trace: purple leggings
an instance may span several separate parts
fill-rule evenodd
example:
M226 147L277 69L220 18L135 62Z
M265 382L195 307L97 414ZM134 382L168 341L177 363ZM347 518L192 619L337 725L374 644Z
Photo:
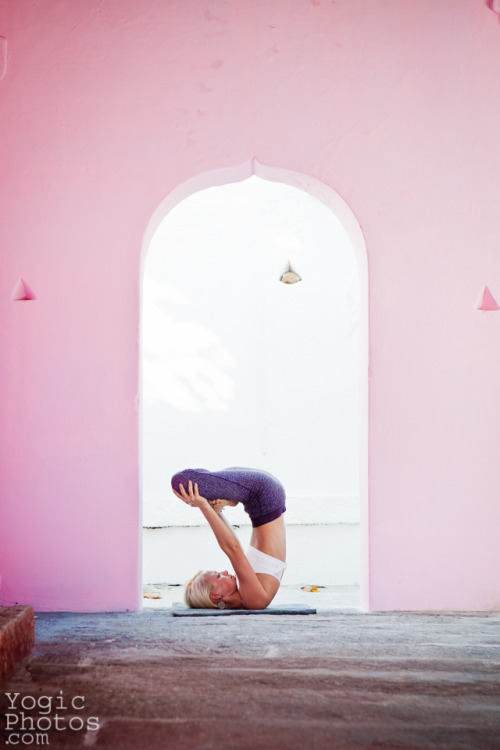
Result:
M182 483L187 491L189 480L198 484L199 494L209 500L224 499L242 503L251 520L253 527L257 527L279 518L285 511L285 492L283 486L275 477L268 473L260 470L240 467L234 467L213 472L203 469L186 469L175 474L171 480L172 488L179 492L179 484Z

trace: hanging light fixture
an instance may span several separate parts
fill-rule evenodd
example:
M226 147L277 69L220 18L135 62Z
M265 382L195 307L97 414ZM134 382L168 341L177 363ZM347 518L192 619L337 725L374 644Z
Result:
M280 282L287 284L294 284L302 280L301 279L300 275L293 270L291 266L290 262L288 262L288 269L284 272L280 278Z

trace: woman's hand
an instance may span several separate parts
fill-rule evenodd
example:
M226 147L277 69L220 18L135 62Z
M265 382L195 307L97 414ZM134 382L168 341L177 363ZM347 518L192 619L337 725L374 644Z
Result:
M182 483L179 484L180 493L173 489L174 494L185 503L193 507L203 508L209 504L207 499L199 494L197 482L193 485L191 480L189 479L187 492Z

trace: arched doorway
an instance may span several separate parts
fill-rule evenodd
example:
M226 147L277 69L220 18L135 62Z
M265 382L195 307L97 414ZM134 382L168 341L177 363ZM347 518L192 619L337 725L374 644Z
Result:
M288 576L296 583L330 583L350 573L338 569L352 564L353 553L359 570L359 538L348 525L361 513L363 531L365 473L366 391L366 284L364 244L358 225L343 202L331 189L305 176L268 170L253 162L243 175L212 174L212 185L226 182L225 186L203 191L206 174L196 187L181 186L178 201L171 195L156 214L156 232L150 227L147 262L144 273L142 333L143 363L142 455L145 526L168 529L161 540L155 535L167 567L175 565L182 581L193 571L192 549L200 549L200 566L219 567L218 551L211 541L206 550L202 528L191 529L183 540L172 529L201 522L170 494L169 475L186 464L212 468L240 464L259 466L281 477L288 491L287 523L291 540ZM278 283L289 262L303 279L295 285ZM299 560L294 548L315 550L316 567L310 564L310 553ZM227 519L236 524L245 523L245 516L236 508ZM361 563L363 592L367 590L365 566ZM158 580L172 579L172 572L163 572ZM333 541L334 527L342 532ZM151 568L150 553L144 563ZM245 541L243 526L238 535Z

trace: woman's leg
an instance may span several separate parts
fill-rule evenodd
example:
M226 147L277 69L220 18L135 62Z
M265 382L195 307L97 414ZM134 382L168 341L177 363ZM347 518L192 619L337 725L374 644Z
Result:
M182 483L186 491L190 480L193 484L198 483L198 492L210 502L218 500L224 500L234 505L240 502L244 504L248 499L249 493L248 489L231 480L230 472L212 472L202 469L184 469L173 476L171 481L172 488L179 492L179 485Z
M177 492L181 482L187 490L188 482L198 483L199 493L210 501L223 499L233 504L242 503L251 520L253 527L265 525L279 518L285 511L285 491L280 482L272 475L264 471L242 467L234 467L214 472L201 469L186 469L172 476L172 486Z

